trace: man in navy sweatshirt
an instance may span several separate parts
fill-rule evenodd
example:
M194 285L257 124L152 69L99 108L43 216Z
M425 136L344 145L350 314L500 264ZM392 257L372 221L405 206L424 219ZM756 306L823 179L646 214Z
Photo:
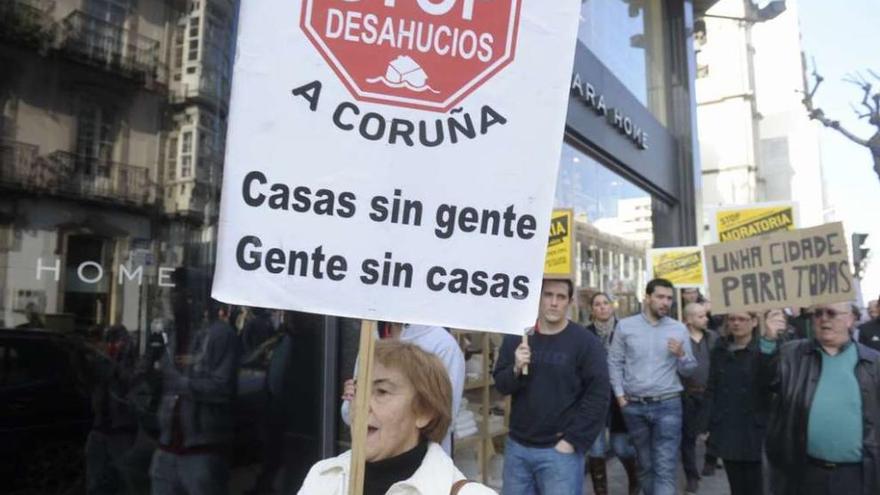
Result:
M506 445L503 478L503 494L528 495L534 494L555 495L581 494L584 481L584 454L604 427L609 404L610 389L605 349L598 337L578 324L568 321L567 314L572 301L573 285L570 280L545 279L542 288L538 319L535 327L528 330L528 344L519 336L507 335L499 352L494 374L495 386L501 393L512 396L510 430Z

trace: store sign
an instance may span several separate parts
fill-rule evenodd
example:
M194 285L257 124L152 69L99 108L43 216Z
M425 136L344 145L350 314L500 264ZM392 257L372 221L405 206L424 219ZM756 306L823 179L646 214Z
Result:
M685 247L654 249L648 250L649 279L658 278L667 279L679 288L693 288L705 286L705 278L703 256L703 251L701 247L695 246L693 247Z
M648 133L637 123L636 119L628 115L623 110L607 105L605 95L599 92L592 83L585 81L577 71L572 77L571 90L588 108L593 110L596 114L605 118L608 124L632 142L640 150L648 150Z
M496 0L490 3L473 0L350 0L306 0L302 2L301 25L304 33L356 100L445 112L451 109L515 59L521 0Z
M807 307L816 304L852 301L855 297L855 292L843 227L840 222L807 229L778 232L738 241L725 242L706 246L705 253L713 312L720 313L755 311L792 306Z
M545 260L544 276L550 278L570 278L574 276L574 213L572 209L555 209L551 217L550 229Z
M135 283L139 286L143 285L145 276L150 277L156 275L146 263L137 263L119 264L114 267L106 267L94 261L86 261L79 264L66 267L71 277L70 282L85 286L94 285L103 285L115 278L116 284L121 286L130 283ZM34 272L36 280L51 279L57 282L61 280L62 264L59 258L51 262L45 261L41 258L37 258ZM162 287L176 287L172 277L175 268L159 266L157 270L157 286Z
M724 207L714 210L710 217L715 220L711 227L713 239L719 242L727 242L741 240L779 231L790 231L796 229L798 225L797 214L797 204L792 202L773 202L734 207Z
M325 314L517 333L534 321L538 303L574 52L579 6L577 2L426 0L321 1L317 0L263 0L242 3L227 143L214 296L229 303L298 310Z
M566 131L573 139L599 151L602 156L613 158L613 162L653 189L659 198L665 198L672 202L677 198L687 197L681 177L682 173L682 158L680 154L680 141L624 83L580 40L576 47L575 66L570 79L570 92Z

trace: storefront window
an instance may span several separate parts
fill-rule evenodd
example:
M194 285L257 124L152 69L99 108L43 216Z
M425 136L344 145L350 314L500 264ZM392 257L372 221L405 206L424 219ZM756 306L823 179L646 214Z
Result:
M667 66L665 45L666 35L664 20L664 0L631 1L627 0L582 0L578 38L599 59L663 125L667 122L666 72Z
M576 281L582 318L586 318L589 298L598 290L614 296L619 316L627 316L635 312L645 283L646 250L653 246L652 213L652 198L649 194L618 175L569 143L564 143L557 181L555 204L556 208L572 208L575 214L576 236L575 258L577 265Z
M323 391L320 376L323 317L258 308L221 306L210 299L217 239L217 216L232 55L234 2L190 2L185 13L163 0L85 0L78 11L61 2L0 1L0 249L0 403L15 407L0 407L0 473L5 493L151 493L159 479L178 476L168 468L167 456L197 453L215 458L186 475L211 480L210 493L295 492L308 467L320 457L320 403ZM149 37L171 26L177 27L170 39Z

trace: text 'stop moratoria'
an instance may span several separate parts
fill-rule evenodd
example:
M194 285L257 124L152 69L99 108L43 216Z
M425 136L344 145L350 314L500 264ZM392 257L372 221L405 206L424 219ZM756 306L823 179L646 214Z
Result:
M308 38L357 100L441 112L449 111L514 59L518 32L521 0L497 0L490 2L471 0L305 0L302 5L301 27Z

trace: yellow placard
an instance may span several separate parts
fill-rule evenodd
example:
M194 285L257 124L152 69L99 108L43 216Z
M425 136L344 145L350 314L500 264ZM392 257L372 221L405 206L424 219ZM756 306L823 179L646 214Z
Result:
M742 240L773 232L788 231L796 229L794 205L780 205L778 206L746 207L739 209L728 209L716 212L716 223L719 243Z
M681 247L677 248L651 249L649 253L651 273L651 278L663 278L668 280L678 287L699 287L705 285L703 255L701 247Z
M549 236L545 260L545 277L558 278L572 277L574 273L574 243L573 238L574 234L573 209L557 209L552 212Z

